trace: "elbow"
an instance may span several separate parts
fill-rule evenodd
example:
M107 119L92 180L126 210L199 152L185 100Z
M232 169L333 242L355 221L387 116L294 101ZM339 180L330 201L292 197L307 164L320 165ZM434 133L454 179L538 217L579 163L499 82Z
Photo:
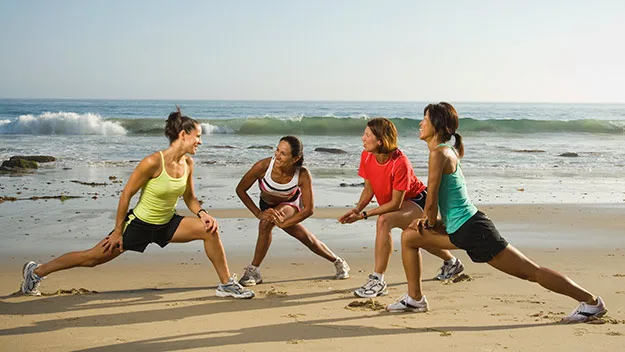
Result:
M301 213L304 219L309 217L313 215L314 214L314 210L312 209L302 209Z

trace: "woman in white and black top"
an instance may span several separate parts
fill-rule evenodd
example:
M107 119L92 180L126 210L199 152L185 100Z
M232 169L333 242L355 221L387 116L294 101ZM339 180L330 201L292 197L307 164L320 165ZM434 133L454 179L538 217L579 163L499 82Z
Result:
M259 267L266 255L272 240L272 230L276 225L308 247L311 251L333 263L336 269L335 279L345 279L349 277L349 267L343 259L335 255L330 249L303 226L301 222L313 214L314 204L312 189L312 178L307 168L303 167L303 145L297 137L291 136L281 138L273 157L263 159L255 163L252 167L242 178L236 188L236 193L248 209L260 220L259 224L258 237L252 262L245 268L245 272L239 282L245 286L255 285L262 282ZM260 192L260 198L258 206L246 192L258 181Z

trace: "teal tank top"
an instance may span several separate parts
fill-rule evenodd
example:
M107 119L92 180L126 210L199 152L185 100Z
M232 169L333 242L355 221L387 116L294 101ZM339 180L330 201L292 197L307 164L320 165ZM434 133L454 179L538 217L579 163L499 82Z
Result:
M438 204L443 222L446 227L447 233L451 234L455 232L478 211L469 198L464 177L459 158L458 159L456 170L450 174L443 174L438 194ZM440 143L437 147L445 146L449 148L457 154L453 147L444 143Z

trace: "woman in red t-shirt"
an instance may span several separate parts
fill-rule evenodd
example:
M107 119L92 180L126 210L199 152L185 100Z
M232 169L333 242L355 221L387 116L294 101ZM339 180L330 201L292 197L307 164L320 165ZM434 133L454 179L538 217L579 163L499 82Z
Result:
M406 229L414 219L422 217L427 194L426 187L415 175L410 160L397 148L397 131L393 123L385 118L374 118L368 122L362 138L364 149L362 153L358 174L364 178L365 185L356 207L339 218L340 223L352 223L359 220L365 220L370 216L378 215L376 227L375 256L375 264L374 273L370 275L367 282L361 287L353 291L356 296L367 298L377 297L388 293L384 275L389 263L392 247L391 229L396 228ZM445 280L463 271L464 267L448 250L427 250L445 261L436 279ZM362 210L371 202L374 195L379 206L366 211Z

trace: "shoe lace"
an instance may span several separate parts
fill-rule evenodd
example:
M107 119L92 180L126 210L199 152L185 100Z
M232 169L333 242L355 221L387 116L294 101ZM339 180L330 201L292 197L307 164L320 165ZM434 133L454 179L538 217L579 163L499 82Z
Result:
M368 290L372 288L380 282L380 280L376 277L374 277L370 276L368 280L362 287L363 289Z

